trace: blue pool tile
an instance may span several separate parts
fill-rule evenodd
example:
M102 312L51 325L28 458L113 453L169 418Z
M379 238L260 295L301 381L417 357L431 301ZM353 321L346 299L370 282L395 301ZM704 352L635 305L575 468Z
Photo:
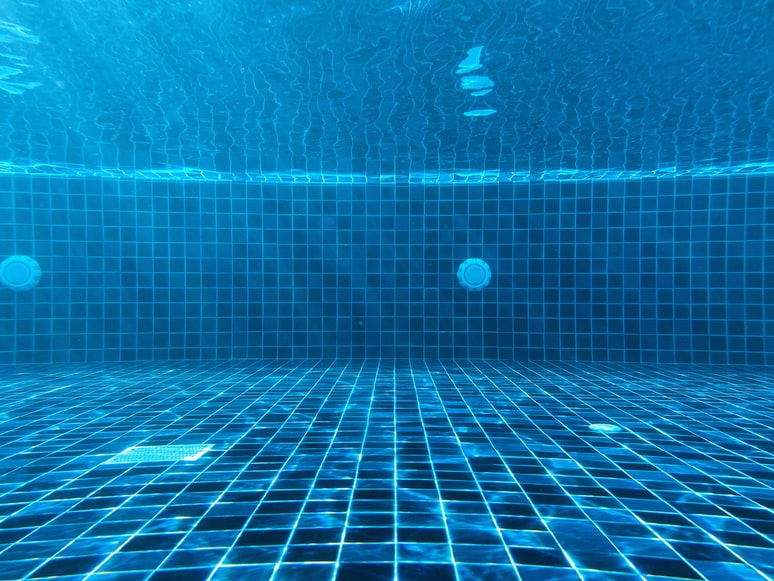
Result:
M377 563L394 562L396 553L395 546L388 542L380 541L382 542L369 542L347 543L343 544L339 559L343 563L355 563L370 562Z
M402 563L397 565L398 579L425 581L452 581L456 579L454 567L449 564Z
M394 566L391 564L367 563L355 563L342 563L337 569L335 577L336 581L392 581L394 578Z
M581 577L577 569L569 568L534 566L519 566L517 569L520 579L527 581L539 581L543 580L560 581L575 581Z
M325 580L334 578L335 570L334 565L311 563L306 564L285 564L281 565L272 578L278 581L303 581L310 578Z
M13 581L21 579L31 571L37 568L41 563L41 559L19 560L14 560L7 558L2 561L2 568L0 571L0 579L7 581Z
M237 581L247 579L258 581L269 581L272 577L274 566L264 565L223 565L214 570L214 577L220 580L227 581Z
M282 546L274 545L276 546L257 546L235 547L228 552L223 559L224 565L274 565L282 556Z
M73 575L82 575L87 573L94 569L104 558L99 555L92 555L94 556L53 558L32 573L31 578L62 577Z

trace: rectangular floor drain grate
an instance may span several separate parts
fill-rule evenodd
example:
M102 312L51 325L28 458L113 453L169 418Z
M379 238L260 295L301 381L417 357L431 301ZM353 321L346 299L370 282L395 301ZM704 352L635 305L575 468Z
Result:
M213 447L207 444L194 444L192 445L139 446L130 447L105 462L110 464L121 463L160 462L193 461L198 459Z

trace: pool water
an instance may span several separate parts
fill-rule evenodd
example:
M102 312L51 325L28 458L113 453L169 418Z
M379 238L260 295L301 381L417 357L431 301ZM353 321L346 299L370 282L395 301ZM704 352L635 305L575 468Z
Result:
M93 2L3 0L0 18L0 580L355 581L774 580L774 18L767 0L726 1L440 0L124 0Z

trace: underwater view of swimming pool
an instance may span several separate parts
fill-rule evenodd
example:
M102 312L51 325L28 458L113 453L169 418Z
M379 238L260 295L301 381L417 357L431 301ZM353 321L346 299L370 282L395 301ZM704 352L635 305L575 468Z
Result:
M766 0L622 2L459 0L105 0L96 3L8 0L0 18L0 580L315 581L774 580L774 11Z

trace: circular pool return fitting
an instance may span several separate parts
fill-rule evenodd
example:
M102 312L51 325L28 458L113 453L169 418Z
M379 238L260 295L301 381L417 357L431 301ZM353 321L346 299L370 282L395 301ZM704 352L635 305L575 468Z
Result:
M0 283L15 291L29 290L37 285L41 276L41 269L39 263L31 257L24 255L14 255L5 259L0 265Z
M489 285L492 276L490 267L486 262L481 259L475 258L469 258L460 264L457 273L458 280L461 286L469 291L480 291Z

